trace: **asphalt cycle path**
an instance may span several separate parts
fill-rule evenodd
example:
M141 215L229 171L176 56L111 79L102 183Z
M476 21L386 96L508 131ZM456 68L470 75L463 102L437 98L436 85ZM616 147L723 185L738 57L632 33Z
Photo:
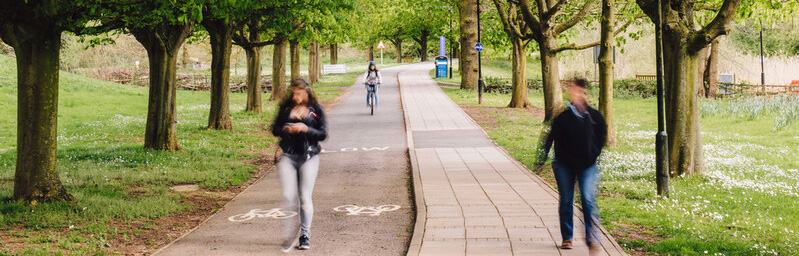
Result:
M405 128L396 76L403 67L382 69L383 82L379 91L379 103L374 116L370 115L366 102L366 90L359 80L343 95L341 100L332 110L328 110L328 139L323 142L319 173L313 193L314 215L310 236L311 250L295 250L289 253L299 255L403 255L407 251L413 223L413 210L411 197ZM284 217L296 214L283 209L278 171L274 170L252 185L198 227L158 251L155 255L285 255L280 249Z

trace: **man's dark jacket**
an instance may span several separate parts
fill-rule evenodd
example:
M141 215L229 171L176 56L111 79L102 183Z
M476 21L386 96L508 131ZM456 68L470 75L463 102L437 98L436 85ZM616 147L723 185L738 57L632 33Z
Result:
M605 120L600 112L588 106L586 112L581 113L582 117L576 115L569 106L552 121L551 129L544 146L543 154L540 158L542 164L548 155L550 148L554 141L555 159L556 163L566 168L577 171L581 171L595 164L607 139L607 127Z

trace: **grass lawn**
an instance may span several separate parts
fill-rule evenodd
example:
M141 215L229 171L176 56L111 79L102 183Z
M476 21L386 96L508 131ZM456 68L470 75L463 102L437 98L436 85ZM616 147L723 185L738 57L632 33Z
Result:
M46 203L35 206L26 206L12 200L16 152L16 123L17 107L16 64L13 59L0 55L0 119L7 121L0 122L0 255L13 254L23 255L134 253L151 252L191 227L231 198L258 173L269 168L277 140L266 130L273 117L276 103L266 101L263 115L245 112L246 93L230 93L230 105L234 131L209 131L205 129L209 108L210 96L208 92L179 90L177 95L178 139L183 150L179 152L161 152L142 149L147 107L148 88L122 85L78 76L63 71L60 76L58 139L59 176L66 187L78 200L75 204ZM314 88L321 101L331 103L344 88L351 85L363 69L351 69L351 74L324 77ZM171 186L197 184L201 190L193 192L174 192Z
M654 99L615 99L615 106L618 147L605 150L600 159L601 181L599 203L603 226L608 229L621 245L634 255L799 255L799 186L799 121L779 126L792 111L799 112L799 99L776 99L702 100L702 128L707 170L702 173L671 179L671 199L656 200L654 177L654 142L656 127L656 103ZM530 100L539 110L506 109L510 95L485 93L483 104L478 107L475 92L445 89L446 93L484 127L492 139L509 151L511 155L533 170L541 128L543 102L541 92L531 91ZM554 184L550 168L538 174ZM767 110L741 110L739 114L728 114L739 108ZM769 107L777 109L768 112Z

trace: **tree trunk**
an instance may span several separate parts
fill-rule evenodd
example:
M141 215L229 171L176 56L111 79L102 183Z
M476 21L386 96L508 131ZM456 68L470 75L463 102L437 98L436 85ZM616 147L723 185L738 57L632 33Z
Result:
M275 42L273 55L272 76L272 100L280 100L284 98L287 93L287 89L285 76L286 56L286 49L287 39L283 38Z
M422 40L418 43L420 43L420 47L421 53L420 52L421 60L423 62L428 60L428 44L429 31L425 30L422 30L420 39Z
M244 49L247 61L247 77L246 81L248 97L247 98L246 110L256 113L262 113L262 89L260 84L261 66L261 47L245 47Z
M0 33L14 49L17 62L18 105L17 112L17 151L13 198L33 204L56 201L75 201L74 197L68 193L61 183L57 169L57 138L58 92L61 38L61 30L54 29L55 25L37 27L38 24L15 24L11 26L0 27Z
M367 55L367 61L373 61L374 59L374 46L369 46Z
M321 78L321 66L322 68L321 61L321 57L320 46L318 42L316 44L316 60L314 61L315 65L316 79L314 83L318 82Z
M180 149L176 136L176 92L177 88L176 75L176 65L178 50L190 34L194 26L190 25L172 26L165 25L151 28L134 29L130 30L136 39L141 43L148 53L150 79L149 84L149 97L148 112L144 143L144 147L148 149L176 151Z
M290 49L290 60L291 70L290 74L292 80L300 77L300 51L299 42L296 40L291 40L289 41Z
M203 24L209 34L212 53L211 74L211 99L210 110L207 129L230 130L232 126L229 111L229 88L230 66L230 58L232 46L233 28L230 24L226 24L221 21L216 22L207 22Z
M556 38L552 37L545 37L541 43L539 43L542 71L542 78L545 108L545 117L544 121L551 121L561 112L563 108L561 84L559 74L559 65L557 55L557 53L551 50L557 46Z
M531 105L528 99L528 90L526 76L526 42L520 38L515 36L511 36L512 48L513 51L512 56L512 93L511 100L508 107L513 108L526 108L531 106Z
M332 43L330 45L330 64L337 64L338 56L338 44Z
M715 98L718 87L718 64L719 44L719 40L717 37L712 43L709 50L709 55L705 66L704 73L704 83L707 87L707 90L705 92L705 97L710 98Z
M461 79L461 89L474 90L478 88L478 54L474 47L477 42L477 0L458 0L457 4L459 13L461 57L459 60Z
M674 177L686 174L702 172L704 168L704 160L699 119L698 97L696 93L697 84L701 81L698 68L699 62L699 52L689 50L689 45L682 43L684 39L665 30L663 36L664 73L666 102L666 122L667 126L670 175Z
M600 87L599 100L599 110L604 117L607 125L607 138L606 145L610 147L616 147L616 138L613 105L613 94L614 70L613 53L615 18L615 0L602 0L601 23L600 21L601 31L599 61L599 83Z
M189 62L189 52L187 48L186 50L186 45L183 45L183 57L181 60L180 67L183 69L185 69Z
M262 47L255 47L251 45L242 46L245 52L247 63L247 76L246 81L248 97L247 97L246 110L256 113L262 113L262 98L261 75L261 51ZM259 29L260 23L254 20L249 26L248 43L260 43L262 34Z
M690 2L671 3L667 2L662 3L661 7L665 9L662 16L657 14L657 6L650 1L636 1L638 5L653 21L660 18L664 26L663 37L664 74L666 110L666 128L668 135L669 169L670 176L680 176L704 171L704 159L701 136L697 88L702 79L698 69L700 51L720 36L727 34L740 4L741 0L724 0L722 4L712 21L703 27L699 28L692 27L695 22Z
M395 54L397 63L402 63L402 41L403 41L398 35L395 40Z
M317 66L318 66L317 62L319 61L319 47L317 42L315 41L311 41L309 45L309 83L314 84L319 80L319 75L318 71L316 71Z
M708 46L699 52L699 56L697 68L699 74L704 74L707 72L706 67L707 61L708 63L709 54L710 50ZM706 85L703 80L698 83L697 84L697 88L696 93L701 97L706 97Z

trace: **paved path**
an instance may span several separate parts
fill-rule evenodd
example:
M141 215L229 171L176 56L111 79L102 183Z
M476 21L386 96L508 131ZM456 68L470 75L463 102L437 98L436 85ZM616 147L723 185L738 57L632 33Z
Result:
M298 255L401 255L407 250L410 233L406 230L412 228L412 209L407 151L402 112L396 80L397 68L383 70L384 82L380 91L380 106L375 116L370 116L365 104L365 88L356 82L333 110L328 112L328 140L323 143L324 152L321 156L320 170L313 196L315 213L311 234L312 250L291 252ZM258 218L237 222L229 220L231 216L247 213L253 209L270 209L282 207L277 171L273 171L254 184L196 229L159 251L157 255L286 255L279 250L283 220L272 218ZM372 216L363 212L357 216L333 209L339 206L353 204L365 206L397 205L399 209Z
M441 91L430 77L428 71L434 67L430 62L405 67L405 72L398 74L405 114L410 156L414 174L414 187L418 214L413 238L407 255L587 255L588 251L584 241L584 230L581 219L575 219L575 250L559 250L560 238L557 211L558 195L553 189L491 142L477 124ZM625 255L621 248L603 231L602 242L604 249L599 255Z

